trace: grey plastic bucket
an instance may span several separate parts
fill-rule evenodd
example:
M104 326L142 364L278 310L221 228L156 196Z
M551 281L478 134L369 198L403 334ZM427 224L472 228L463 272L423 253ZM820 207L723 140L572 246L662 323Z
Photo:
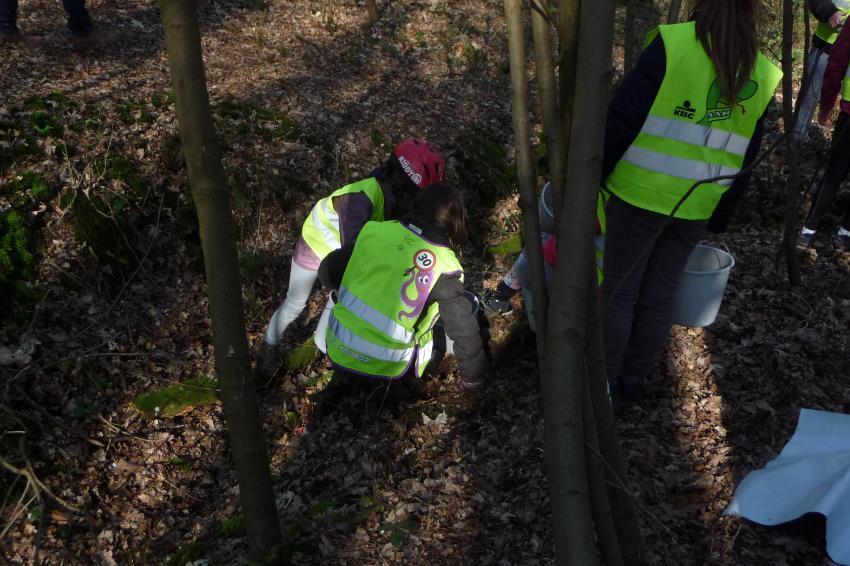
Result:
M536 333L535 317L535 313L532 293L528 286L522 286L523 305L531 331Z
M693 327L706 327L715 321L721 305L730 272L735 263L734 258L727 252L707 245L697 245L688 259L679 287L675 302L673 320L674 324Z
M540 228L541 232L552 234L555 234L555 222L553 209L552 196L549 191L550 184L547 182L544 186L538 201L538 212Z

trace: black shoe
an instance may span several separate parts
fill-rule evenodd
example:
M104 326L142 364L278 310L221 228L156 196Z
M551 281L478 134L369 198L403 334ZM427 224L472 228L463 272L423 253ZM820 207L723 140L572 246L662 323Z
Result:
M620 389L623 401L626 404L631 404L636 403L642 400L645 394L645 390L643 380L630 383L620 383Z
M511 302L509 297L505 297L497 292L493 291L486 291L481 302L485 313L487 317L492 317L510 313L512 310Z
M83 50L113 44L122 39L122 34L112 29L96 27L85 34L72 34L72 44L74 48Z
M811 247L813 239L814 239L816 232L806 233L800 232L797 237L797 241L796 245L799 250L805 250Z
M836 234L833 238L833 246L835 250L845 252L850 251L850 236L842 234Z

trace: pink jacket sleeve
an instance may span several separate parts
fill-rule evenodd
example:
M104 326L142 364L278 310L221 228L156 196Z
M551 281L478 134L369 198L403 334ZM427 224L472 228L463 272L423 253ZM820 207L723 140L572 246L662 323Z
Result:
M850 62L850 25L844 25L835 43L831 48L822 86L820 104L820 116L827 115L831 112L837 97L841 89L844 76Z

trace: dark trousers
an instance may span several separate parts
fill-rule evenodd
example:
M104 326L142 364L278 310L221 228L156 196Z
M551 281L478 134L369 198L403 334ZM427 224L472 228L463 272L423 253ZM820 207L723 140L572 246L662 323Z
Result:
M821 182L813 204L805 223L805 227L816 230L825 214L829 211L835 200L836 195L841 184L845 179L850 171L850 116L842 111L835 124L827 169ZM850 202L844 206L842 226L846 229L850 229Z
M655 243L650 243L666 220L666 216L633 206L616 197L612 196L606 208L607 222L604 257L604 280L601 288L603 312L603 336L608 378L613 383L633 383L646 378L650 374L662 351L672 325L672 312L678 287L687 259L705 231L708 222L675 219L663 229Z
M93 29L93 24L90 16L85 6L85 0L63 0L63 5L68 17L68 26L71 32L76 35L86 35ZM0 33L6 34L15 33L17 30L17 14L18 0L0 0Z

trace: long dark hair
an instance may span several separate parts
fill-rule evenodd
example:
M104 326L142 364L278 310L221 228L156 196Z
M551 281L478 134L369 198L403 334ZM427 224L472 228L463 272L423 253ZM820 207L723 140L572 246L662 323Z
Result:
M441 183L434 183L419 191L409 218L412 223L434 224L443 230L448 237L450 247L457 252L467 240L466 213L461 193L449 185Z
M689 0L691 17L696 23L696 35L714 65L722 97L729 106L736 105L736 95L749 79L755 67L758 50L757 28L757 14L760 0Z
M391 154L373 173L374 177L385 187L389 189L395 200L395 205L393 209L385 209L385 219L390 220L399 218L407 213L420 190L411 180L400 164L396 156Z

